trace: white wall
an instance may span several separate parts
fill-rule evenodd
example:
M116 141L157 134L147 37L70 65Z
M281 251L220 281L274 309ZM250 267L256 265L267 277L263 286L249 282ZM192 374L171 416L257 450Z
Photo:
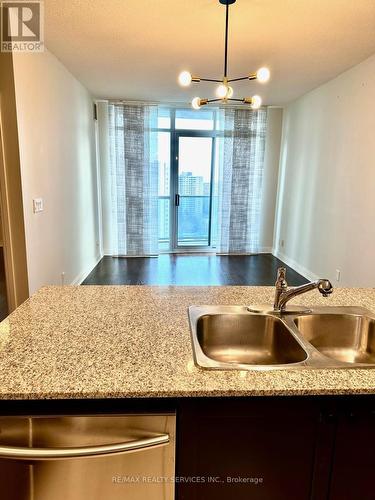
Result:
M62 284L61 274L65 272L65 284L79 283L96 263L99 257L97 180L92 99L88 92L68 71L53 54L47 50L39 54L15 54L14 66L21 167L30 294L45 284ZM31 202L36 196L44 199L44 211L34 215Z
M375 55L360 64L295 101L284 110L284 116L275 237L275 251L281 258L308 277L328 277L339 286L375 286L375 264L374 259L375 237ZM336 268L341 271L340 283L335 282Z

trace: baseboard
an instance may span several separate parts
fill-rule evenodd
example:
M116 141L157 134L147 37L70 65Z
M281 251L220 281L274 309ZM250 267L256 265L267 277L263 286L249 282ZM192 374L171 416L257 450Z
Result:
M73 285L80 285L87 277L95 267L100 261L102 259L102 255L96 257L94 261L88 266L87 266L85 270L78 274L74 280L69 284Z
M182 248L178 250L170 251L165 251L161 252L157 255L152 255L149 257L157 257L158 255L177 254L181 253L182 254L188 254L192 255L196 254L219 255L246 255L269 254L273 253L273 247L260 247L257 252L247 253L224 253L216 252L215 249L210 249L206 251L199 249L191 251L187 251ZM103 251L103 256L118 257L112 253L108 249ZM138 257L136 256L129 256L132 257ZM120 257L126 257L125 255Z
M310 270L300 264L282 252L276 249L272 249L272 254L276 257L281 260L290 267L303 276L309 280L313 281L318 279L318 276L315 274Z
M257 253L271 253L273 252L273 248L271 247L261 247Z
M260 247L262 248L258 248L258 250L253 252L229 252L231 253L223 252L216 252L216 255L223 256L255 256L261 254L272 254L273 249L270 247Z

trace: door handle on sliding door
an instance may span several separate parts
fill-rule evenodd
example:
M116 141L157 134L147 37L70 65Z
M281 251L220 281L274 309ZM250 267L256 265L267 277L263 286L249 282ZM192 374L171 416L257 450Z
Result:
M180 204L180 196L181 195L177 194L175 196L175 206L179 206Z

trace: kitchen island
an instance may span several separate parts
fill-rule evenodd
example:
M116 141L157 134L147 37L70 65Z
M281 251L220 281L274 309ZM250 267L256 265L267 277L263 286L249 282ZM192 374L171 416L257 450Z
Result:
M238 287L67 286L43 288L0 324L0 416L6 416L4 422L17 422L18 416L29 422L31 417L62 420L79 415L90 420L99 415L126 418L133 415L176 415L176 431L170 433L173 444L175 433L176 485L165 498L172 499L175 490L178 500L223 500L228 498L262 500L328 500L372 500L374 452L372 444L375 438L375 368L320 369L240 370L227 371L202 369L194 364L187 310L190 305L244 305L272 302L274 289L270 287ZM360 306L375 311L375 289L336 289L332 296L323 299L315 290L296 299L305 306ZM0 460L3 483L17 481L20 474L27 474L27 464L9 467L12 461ZM4 432L0 437L0 447L18 436ZM95 460L86 460L87 474L94 474ZM68 431L64 439L71 439ZM78 439L86 440L84 433Z
M245 396L323 395L375 394L375 368L345 369L292 369L261 371L208 371L194 365L187 311L188 306L212 304L231 305L245 305L257 303L272 303L274 288L270 287L213 286L209 287L93 286L44 287L0 324L0 400L33 399L160 398ZM375 312L375 289L336 289L330 298L322 298L315 290L293 301L308 306L357 305Z

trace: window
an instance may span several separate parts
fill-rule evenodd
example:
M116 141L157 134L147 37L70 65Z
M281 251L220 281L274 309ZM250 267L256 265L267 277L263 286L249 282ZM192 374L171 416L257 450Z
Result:
M170 129L171 127L171 113L169 109L167 108L159 108L158 111L158 128L161 129Z
M177 109L175 116L175 129L192 130L213 130L215 121L215 115L213 110L202 110L198 111L194 110L183 110Z
M212 185L213 175L215 140L215 123L216 113L214 109L196 111L189 109L177 109L159 108L158 115L158 166L159 170L158 191L159 214L158 219L159 251L175 250L179 248L211 247L216 233L216 225L212 217L212 209L216 207L217 203L213 203L212 194L218 190Z

